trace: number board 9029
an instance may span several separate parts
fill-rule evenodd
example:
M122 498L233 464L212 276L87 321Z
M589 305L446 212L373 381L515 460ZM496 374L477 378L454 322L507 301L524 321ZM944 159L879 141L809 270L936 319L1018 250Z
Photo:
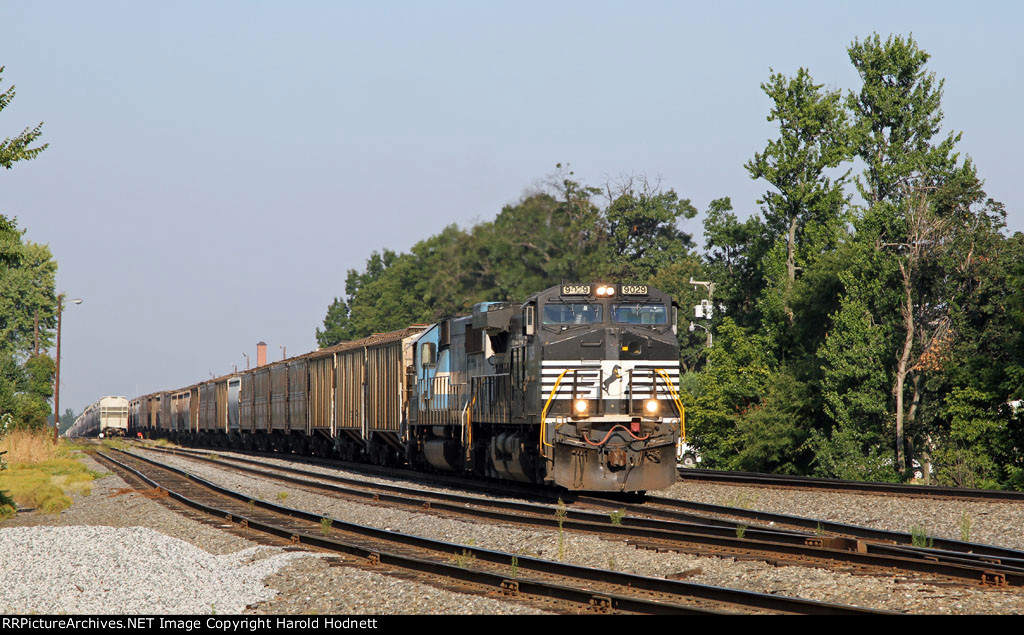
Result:
M561 295L589 295L591 291L591 285L562 285L561 290Z
M649 290L647 285L621 285L621 291L623 295L649 295Z

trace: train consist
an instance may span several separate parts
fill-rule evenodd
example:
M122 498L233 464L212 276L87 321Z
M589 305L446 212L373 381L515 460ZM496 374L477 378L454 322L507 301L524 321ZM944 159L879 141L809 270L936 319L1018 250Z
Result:
M116 436L124 437L128 429L129 419L129 401L126 397L106 396L87 407L75 421L67 433L67 437L96 437L100 438Z
M407 465L417 469L562 486L570 490L641 491L666 488L676 481L676 448L684 434L684 412L676 388L679 377L676 305L669 296L646 285L576 284L548 288L519 303L479 303L469 315L373 336L181 388L138 397L129 404L129 434L168 438L185 444L255 449L368 461L382 465Z

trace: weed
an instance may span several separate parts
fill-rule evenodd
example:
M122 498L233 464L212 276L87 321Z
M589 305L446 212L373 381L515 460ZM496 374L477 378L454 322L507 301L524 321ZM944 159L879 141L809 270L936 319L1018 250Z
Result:
M625 514L625 510L616 510L609 513L610 520L613 525L622 525L622 520Z
M745 524L737 524L736 529L736 534L737 538L742 539L744 538L746 529L749 527Z
M965 510L961 515L960 526L961 536L961 540L968 543L970 540L971 531L973 522L971 517Z
M517 578L519 569L518 561L518 557L515 555L513 555L511 561L511 567L510 576L513 578Z
M124 440L119 438L109 438L103 440L102 443L103 447L106 448L118 450L126 450L127 448Z
M455 558L455 562L458 567L465 569L476 560L475 554L469 549L462 549L461 555L457 555Z
M250 513L254 512L255 506L255 500L251 498L248 502L248 505Z
M567 515L566 505L560 497L557 502L556 515L558 526L558 560L563 561L565 554L565 543L563 525Z
M321 527L321 531L324 536L327 536L330 532L332 524L332 519L326 517L321 519L320 523Z
M742 494L737 494L726 501L726 506L734 507L742 509L753 509L758 500L758 496L749 496L751 495L740 493Z
M617 571L617 564L615 559L614 556L609 556L608 562L608 566L609 570L616 571Z
M279 501L283 504L286 500L288 498L289 494L288 492L282 492L284 491L277 493L277 497Z
M915 526L911 528L910 534L911 532L912 545L916 547L932 548L934 542L934 538L928 536L926 527L919 527Z
M815 533L816 534L814 535L821 536L825 535L825 531L822 526L820 522L818 522L816 528Z

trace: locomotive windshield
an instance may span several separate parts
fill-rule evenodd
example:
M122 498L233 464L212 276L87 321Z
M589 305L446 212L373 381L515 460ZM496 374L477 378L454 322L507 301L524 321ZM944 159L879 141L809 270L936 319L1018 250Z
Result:
M600 323L602 319L602 305L594 303L566 303L562 304L548 304L543 307L543 325L574 325Z
M622 303L613 305L613 322L623 324L663 325L668 323L668 314L667 307L662 304Z

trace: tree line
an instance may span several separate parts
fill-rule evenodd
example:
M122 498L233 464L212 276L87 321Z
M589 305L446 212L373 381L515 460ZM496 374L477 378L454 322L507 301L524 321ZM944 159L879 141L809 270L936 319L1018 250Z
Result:
M57 317L56 313L55 276L57 266L48 247L23 240L24 230L18 227L17 219L0 213L0 414L15 426L44 427L52 413L49 400L53 397L55 362L46 352L53 343ZM0 165L9 171L17 162L35 159L49 144L35 145L41 135L42 123L0 142ZM13 85L0 94L0 112L4 109L16 95ZM0 82L5 67L0 66Z
M595 186L582 183L562 164L547 185L504 207L494 219L466 229L451 225L400 254L387 249L371 254L363 271L349 270L343 296L334 299L316 336L322 346L459 313L484 300L523 300L528 294L564 281L611 280L645 282L672 293L681 303L681 394L687 409L688 431L708 467L892 481L909 479L915 474L949 485L1024 489L1024 259L1024 234L1007 235L1004 205L988 197L975 164L957 150L961 133L942 133L942 81L926 68L929 55L910 37L873 35L846 48L861 84L846 91L825 89L802 67L792 77L772 71L761 87L772 103L767 117L778 133L743 166L765 189L757 210L740 220L727 196L714 200L702 214L703 246L678 226L699 213L688 198L641 176ZM696 321L689 307L709 299L713 318ZM689 333L691 320L711 329L714 344L708 349L702 332ZM690 284L691 279L714 282L713 292Z

